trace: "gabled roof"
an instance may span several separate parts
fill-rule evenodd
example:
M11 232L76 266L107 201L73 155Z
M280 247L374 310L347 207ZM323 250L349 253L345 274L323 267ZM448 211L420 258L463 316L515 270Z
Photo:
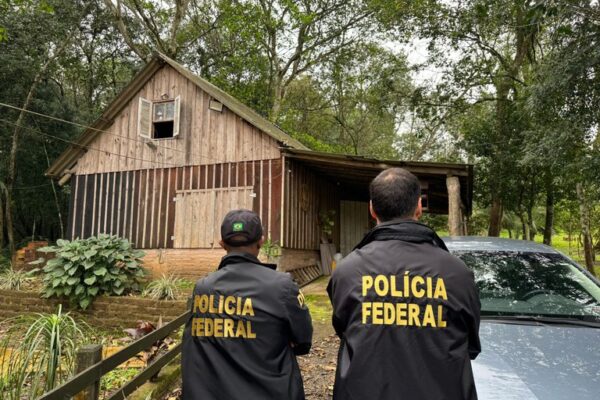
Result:
M72 167L85 152L87 147L101 134L113 124L114 120L123 109L148 81L163 65L167 64L233 112L280 143L284 147L308 150L308 148L252 109L206 80L196 75L175 61L160 53L155 53L153 57L135 76L131 81L107 107L100 117L77 138L75 142L60 155L44 173L48 176L58 178L63 174L65 170Z

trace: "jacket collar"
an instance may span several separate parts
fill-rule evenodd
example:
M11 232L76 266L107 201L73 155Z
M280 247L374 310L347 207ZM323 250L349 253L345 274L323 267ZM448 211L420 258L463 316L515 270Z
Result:
M354 249L360 249L369 243L374 241L395 240L399 240L414 243L429 243L446 251L449 251L442 239L428 226L413 220L401 219L397 219L385 222L378 225L369 232Z
M270 269L275 270L277 266L276 264L271 264L263 263L256 257L248 253L236 252L231 252L223 257L219 265L218 269L223 268L228 265L235 264L249 263L258 265L266 267Z

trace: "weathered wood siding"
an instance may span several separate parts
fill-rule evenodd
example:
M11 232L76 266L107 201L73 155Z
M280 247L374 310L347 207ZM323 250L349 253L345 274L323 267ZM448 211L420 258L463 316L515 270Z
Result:
M358 201L341 201L340 206L340 228L341 230L339 251L345 256L350 253L355 246L361 241L366 233L370 228L370 222L368 202Z
M319 245L321 241L321 229L319 225L319 211L335 210L334 243L339 246L339 190L335 184L318 176L311 170L300 163L290 160L286 160L286 174L284 178L284 201L283 246L292 249L319 250Z
M113 234L128 238L139 248L174 248L174 243L176 212L176 200L178 193L208 189L237 188L252 188L253 194L250 206L261 216L266 236L280 242L281 220L282 177L282 159L266 160L158 169L148 169L81 175L75 176L72 181L71 206L70 221L67 232L70 238L83 238L102 233ZM190 230L185 234L190 234L192 229L213 231L213 221L194 221L190 219L183 226Z
M280 157L279 145L275 140L224 107L222 113L208 108L210 98L208 94L169 66L165 65L156 73L123 110L109 129L98 136L90 146L86 154L81 157L74 169L77 175L156 168L225 163L254 160L274 159ZM181 96L180 134L176 138L149 140L138 136L138 102L140 96L150 100L160 100L164 93L170 98Z

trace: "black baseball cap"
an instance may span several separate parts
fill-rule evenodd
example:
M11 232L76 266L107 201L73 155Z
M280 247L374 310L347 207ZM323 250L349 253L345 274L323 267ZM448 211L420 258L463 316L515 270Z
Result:
M259 241L263 234L262 224L259 216L253 211L242 209L229 211L223 221L221 227L221 236L223 241L227 244L233 246L245 246Z

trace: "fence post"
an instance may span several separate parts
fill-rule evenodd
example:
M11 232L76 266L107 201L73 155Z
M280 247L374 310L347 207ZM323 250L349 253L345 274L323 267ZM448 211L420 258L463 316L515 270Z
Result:
M102 360L102 345L85 345L78 350L76 356L76 374L81 372ZM98 400L100 390L100 381L98 380L93 383L74 397L75 400Z

